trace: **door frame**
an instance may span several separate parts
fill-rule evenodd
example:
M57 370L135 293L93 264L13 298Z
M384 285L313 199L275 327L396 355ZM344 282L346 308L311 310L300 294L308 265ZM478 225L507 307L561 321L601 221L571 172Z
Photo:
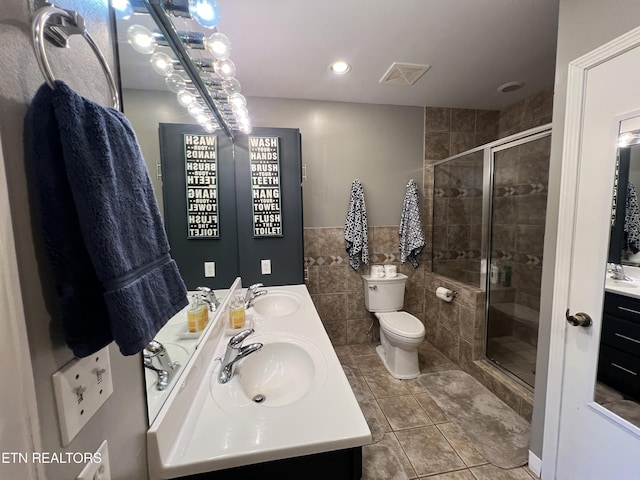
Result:
M562 155L558 226L556 241L556 256L554 268L554 292L552 300L551 325L543 441L542 470L545 478L555 478L558 456L561 405L563 397L563 384L565 361L565 348L567 324L565 314L569 302L572 255L575 227L578 185L578 177L581 153L583 120L585 112L587 82L590 70L631 50L640 46L640 26L571 62L568 66L566 111Z

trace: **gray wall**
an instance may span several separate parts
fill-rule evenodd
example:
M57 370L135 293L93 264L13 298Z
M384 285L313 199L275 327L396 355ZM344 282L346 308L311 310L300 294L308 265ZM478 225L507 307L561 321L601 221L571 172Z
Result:
M15 268L9 268L4 274L13 285L7 292L15 292L11 300L24 310L28 340L17 329L12 339L23 352L29 352L33 369L33 379L29 378L28 363L15 368L16 372L24 371L23 385L35 384L37 410L32 418L39 418L34 427L31 449L48 452L94 452L105 438L109 444L112 478L139 480L147 477L145 436L147 427L143 372L140 356L122 357L115 347L110 350L113 371L114 393L68 447L61 446L51 375L72 359L73 355L62 340L59 315L56 308L56 293L44 255L41 238L30 197L22 143L24 117L30 101L43 80L33 53L30 31L30 19L34 9L29 0L5 0L0 11L0 38L1 42L0 57L3 73L0 77L0 131L2 147L0 166L6 176L10 218L4 217L3 234L12 235L15 243ZM69 50L48 48L50 62L56 77L66 82L80 94L104 104L110 104L109 89L100 69L98 61L82 38L75 37ZM85 18L88 30L107 58L113 60L107 12L103 2L88 2L80 0L59 0L56 6L78 10ZM44 464L42 478L52 479L75 478L83 466L72 464ZM14 451L11 446L15 440L11 428L16 419L11 417L17 413L2 401L3 413L1 447L2 451ZM0 465L0 478L29 478L28 473L23 476L4 469L11 466ZM2 296L2 312L11 307ZM11 309L21 317L19 309L15 306ZM19 355L10 365L20 362ZM10 387L3 383L2 391Z
M302 136L302 162L306 167L307 180L303 182L304 227L327 227L344 226L351 183L356 177L363 183L369 226L398 225L407 182L412 178L417 182L421 192L424 136L424 108L415 107L250 97L248 102L252 123L256 126L299 128Z
M557 232L558 206L560 195L560 179L567 87L568 63L575 59L637 26L640 22L640 3L636 0L560 0L558 41L556 63L550 171L544 255L539 336L536 372L535 401L532 423L531 442L531 451L541 459L550 335L551 329L551 307L554 284L555 245ZM554 321L564 321L564 319L554 319Z

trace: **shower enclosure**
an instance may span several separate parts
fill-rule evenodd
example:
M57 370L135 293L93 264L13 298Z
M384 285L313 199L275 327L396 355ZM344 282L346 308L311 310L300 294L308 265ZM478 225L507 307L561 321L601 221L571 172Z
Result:
M532 388L534 383L547 194L551 130L549 124L505 138L446 159L434 165L433 213L433 272L486 291L485 328L485 357Z

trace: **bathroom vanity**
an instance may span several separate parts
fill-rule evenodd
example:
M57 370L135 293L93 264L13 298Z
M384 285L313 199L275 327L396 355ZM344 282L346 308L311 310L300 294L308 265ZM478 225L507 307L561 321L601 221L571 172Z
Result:
M255 330L245 341L245 345L258 342L264 344L261 349L238 362L234 375L227 383L219 383L220 361L215 359L223 357L230 337L225 331L229 298L243 292L237 279L214 321L182 376L182 387L174 389L147 433L149 470L151 479L188 478L277 478L312 478L357 479L361 478L361 446L371 442L371 433L306 288L302 285L267 287L267 294L257 298L249 310Z
M621 393L635 400L640 400L640 280L620 281L608 279L605 288L605 297L599 361L598 366L598 380L612 387Z

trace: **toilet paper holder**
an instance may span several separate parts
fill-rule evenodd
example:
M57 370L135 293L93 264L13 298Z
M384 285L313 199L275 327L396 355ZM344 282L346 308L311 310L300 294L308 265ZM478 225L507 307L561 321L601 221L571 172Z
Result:
M448 289L449 288L443 287L438 287L436 290L436 296L446 302L450 302L455 298L459 295L458 294L457 291Z

